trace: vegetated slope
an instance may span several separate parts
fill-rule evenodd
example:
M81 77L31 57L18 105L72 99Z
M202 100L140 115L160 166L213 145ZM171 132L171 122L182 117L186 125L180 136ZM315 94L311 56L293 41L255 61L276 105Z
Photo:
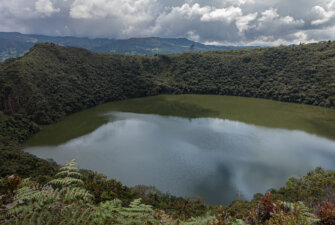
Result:
M174 55L144 56L138 56L103 54L94 53L86 50L70 47L63 47L52 44L38 44L26 55L16 60L10 60L2 65L0 80L0 110L9 113L23 112L31 116L34 121L40 123L50 123L58 120L71 113L99 104L110 101L168 93L184 93L229 95L264 98L290 102L309 104L330 107L335 107L335 43L328 42L290 47L280 47L276 48L198 53L187 53Z
M167 194L163 194L151 187L136 187L137 191L133 191L114 180L107 180L100 175L91 172L85 173L79 170L76 163L72 160L63 166L56 175L37 182L31 178L22 180L17 176L0 178L0 194L6 193L0 201L0 224L118 224L141 225L146 224L195 225L219 225L228 224L237 225L256 224L285 225L289 224L310 225L333 225L335 221L334 197L331 192L323 190L331 190L331 183L335 177L334 171L325 171L320 168L299 179L293 178L289 180L286 186L277 191L273 191L264 195L258 194L250 201L237 200L225 207L213 207L205 206L195 199L193 201L174 197ZM290 200L297 199L307 193L307 197L303 198L303 202L286 202L280 201L287 198ZM316 210L309 208L312 203L318 203ZM316 196L315 191L321 192ZM277 197L281 200L274 201ZM325 198L330 202L323 201Z
M32 177L41 184L47 183L57 171L57 165L24 153L20 149L20 145L25 139L38 130L36 123L50 123L58 120L70 113L104 102L165 93L202 93L262 97L287 101L334 107L334 77L335 43L326 43L265 49L201 53L191 53L167 56L163 55L151 57L100 54L77 48L57 46L53 44L39 44L23 57L9 60L0 65L0 177L6 177L0 180L0 195L5 195L0 201L0 207L11 202L16 189L26 185L18 186L19 179L4 176L15 174L25 177ZM179 218L201 215L208 210L200 201L195 202L159 193L147 193L148 187L138 187L131 191L115 180L107 180L103 176L88 172L84 177L84 187L94 195L95 204L118 197L128 201L141 196L146 204L152 204L157 209L163 209ZM277 191L271 190L273 198L288 201L303 201L310 207L314 207L322 201L334 202L334 172L317 170L300 179L291 179L284 188ZM285 218L298 214L287 212L287 205L275 204L269 196L256 195L253 201L235 201L225 210L236 218L250 219L252 224L259 224L274 219L283 219L297 222L305 218ZM326 224L321 220L334 222L334 205L325 202L319 211L320 224ZM227 222L231 218L221 210L217 219ZM37 190L40 186L33 182L31 186ZM22 204L32 204L34 200L29 199ZM72 206L76 206L76 202L65 202Z
M22 154L18 145L38 130L37 124L48 124L59 120L68 114L105 102L159 94L182 93L219 94L257 97L331 107L335 107L335 41L314 44L286 47L246 50L236 50L200 53L186 53L174 55L142 56L118 55L95 53L82 49L71 47L63 47L52 44L37 44L23 57L16 59L12 59L0 64L0 171L4 174L9 174L19 170L21 174L28 174L37 171L48 174L55 169L45 161Z
M86 50L74 48L67 48L54 45L44 44L39 44L29 52L26 56L11 63L5 63L1 77L1 105L0 109L9 112L19 112L21 108L29 115L33 117L34 121L41 123L49 123L57 120L63 117L67 114L95 105L108 101L118 100L128 98L157 94L152 92L155 87L153 83L152 73L147 76L141 68L140 57L132 57L113 55L96 54Z
M87 38L81 38L68 36L64 37L57 37L41 35L27 34L23 34L15 32L0 32L0 62L8 58L18 57L29 50L35 43L42 42L48 42L66 46L72 46L84 48L97 52L101 52L122 54L143 55L165 54L169 54L185 52L189 52L192 45L193 45L193 51L223 50L224 49L249 48L254 48L254 46L224 46L206 45L183 38L161 38L157 37L137 38L124 39L124 40L100 38L91 39Z

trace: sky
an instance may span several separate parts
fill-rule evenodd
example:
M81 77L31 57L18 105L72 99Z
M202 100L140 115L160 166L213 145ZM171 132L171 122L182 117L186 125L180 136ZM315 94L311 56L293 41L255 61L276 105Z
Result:
M0 0L0 31L50 35L55 36L71 36L97 38L109 38L124 39L134 37L183 37L206 44L233 45L268 45L272 46L305 43L335 39L335 0L187 0L183 1L179 0Z

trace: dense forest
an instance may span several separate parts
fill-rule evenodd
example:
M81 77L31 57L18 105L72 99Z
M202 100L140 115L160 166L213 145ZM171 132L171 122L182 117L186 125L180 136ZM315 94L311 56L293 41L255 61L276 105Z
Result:
M87 224L111 224L131 218L149 224L154 224L165 219L167 224L175 224L177 220L193 222L193 224L206 224L209 219L211 224L334 224L335 216L334 200L335 186L335 171L325 171L319 168L303 177L290 179L285 187L278 190L271 190L267 195L257 194L252 201L237 200L224 208L206 206L201 199L184 199L161 193L153 187L138 186L133 188L126 187L119 182L90 171L78 171L73 167L75 162L70 162L67 167L60 169L56 163L40 159L21 151L22 145L26 139L39 130L39 125L57 122L69 114L106 102L162 94L179 94L183 93L228 95L263 98L335 108L335 42L323 42L314 44L273 48L218 51L199 53L187 53L172 55L140 56L103 54L73 47L64 47L49 43L37 44L21 58L9 59L0 64L0 178L0 222L14 224L17 219L21 221L33 221L41 215L49 215L34 224L57 223L70 212L90 212L88 217L73 217L75 225L85 220ZM138 218L137 210L141 211L145 218ZM115 214L106 214L106 209L110 209ZM66 200L58 196L67 196Z
M316 105L327 107L335 107L335 41L314 44L286 47L246 50L231 50L215 52L197 53L186 53L174 55L140 56L119 55L95 53L82 49L71 47L63 47L52 44L37 44L24 57L7 60L0 68L0 110L7 114L22 113L29 115L36 123L49 123L57 121L66 115L101 103L129 98L171 93L176 94L184 93L228 95L265 98L283 101Z

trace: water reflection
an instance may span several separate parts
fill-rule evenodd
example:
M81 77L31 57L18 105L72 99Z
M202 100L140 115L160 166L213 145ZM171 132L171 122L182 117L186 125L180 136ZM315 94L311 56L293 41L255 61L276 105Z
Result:
M236 194L239 190L245 198L251 198L256 192L264 192L270 188L282 186L288 178L292 176L302 175L320 165L328 169L335 169L335 142L299 131L291 131L280 129L272 129L245 124L240 122L212 118L189 119L152 115L114 112L110 114L111 121L89 134L72 140L64 144L54 147L47 146L27 148L26 150L42 158L52 158L59 163L63 163L75 157L81 167L99 171L111 178L119 179L126 185L133 186L138 184L153 185L162 191L184 196L191 196L200 195L210 204L227 203L237 198Z

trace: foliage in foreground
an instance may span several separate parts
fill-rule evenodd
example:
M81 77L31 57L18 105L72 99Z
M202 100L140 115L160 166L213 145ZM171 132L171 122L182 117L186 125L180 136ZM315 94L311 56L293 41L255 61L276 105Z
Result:
M0 208L0 223L7 224L130 224L179 224L190 225L194 224L215 225L243 225L247 224L254 225L258 224L273 225L289 225L293 224L306 225L320 224L329 225L334 224L335 220L335 208L333 203L327 202L323 202L317 207L317 211L313 213L314 212L301 202L292 203L279 201L273 201L269 192L261 198L256 207L250 210L246 216L240 215L233 215L221 207L217 211L216 215L209 212L205 216L179 220L173 218L161 210L157 210L153 206L141 203L141 198L135 199L127 206L122 206L122 201L116 198L109 200L103 201L98 204L94 203L94 196L86 188L80 172L74 159L63 166L55 176L46 184L42 185L28 178L23 180L16 176L9 177L11 185L16 187L15 190L11 190L14 194L9 204L6 204Z
M270 190L275 199L281 199L287 201L302 201L309 207L313 208L320 204L324 201L329 202L335 202L335 172L331 170L327 171L320 167L319 167L312 171L311 171L305 176L297 178L295 177L290 178L287 182L286 185L278 190Z
M93 197L83 186L84 182L80 179L81 175L76 164L73 160L60 169L59 173L56 174L54 179L49 182L45 185L40 185L28 179L23 180L22 183L18 182L18 188L14 197L13 202L5 206L5 212L2 221L5 224L141 224L143 221L148 222L155 223L155 219L151 213L153 211L151 206L141 204L141 199L136 199L126 208L122 207L120 200L116 199L104 202L98 205L93 205Z
M143 203L148 205L152 205L155 209L163 211L173 218L178 218L187 219L194 217L204 216L208 210L215 207L206 206L204 202L201 198L189 198L177 197L167 193L163 193L156 188L142 185L138 185L131 188L124 186L121 182L114 179L107 179L107 177L101 174L87 170L81 170L84 187L94 195L94 203L96 204L117 198L122 201L122 206L127 206L136 199L141 198Z

